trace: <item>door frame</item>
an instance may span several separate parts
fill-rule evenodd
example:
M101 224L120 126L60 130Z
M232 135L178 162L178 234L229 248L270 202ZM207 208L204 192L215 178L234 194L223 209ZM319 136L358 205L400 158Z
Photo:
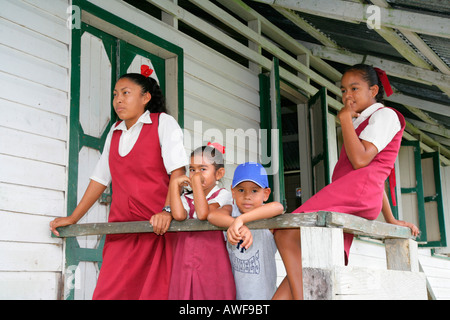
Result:
M166 74L165 83L160 86L166 90L166 102L168 111L178 122L182 129L184 125L184 54L182 48L151 33L119 17L108 12L85 0L73 0L72 5L79 8L81 22L85 27L72 28L71 51L71 65L70 106L70 127L68 151L68 160L67 217L71 214L77 205L78 168L79 152L83 146L93 144L101 149L104 143L105 135L98 139L94 139L84 134L79 122L80 110L79 105L80 101L81 49L81 38L87 26L97 29L114 38L125 41L135 47L165 60ZM64 299L73 300L75 291L72 281L76 275L78 263L82 261L101 262L102 256L102 243L96 249L80 248L76 238L66 238L64 248L65 263L63 273L65 281L61 283L64 294ZM119 77L117 65L118 61L113 61L117 56L117 52L111 61L115 67L115 77L111 77L113 83ZM111 119L116 118L112 106ZM111 125L112 120L105 131L107 133Z

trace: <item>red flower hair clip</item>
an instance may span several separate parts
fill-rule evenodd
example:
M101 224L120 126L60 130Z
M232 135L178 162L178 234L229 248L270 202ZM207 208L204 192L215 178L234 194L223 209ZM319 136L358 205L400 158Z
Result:
M208 142L208 144L206 145L213 147L223 154L225 153L225 147L218 143L214 143Z
M146 76L144 77L148 77L155 71L152 69L147 65L142 65L141 68L141 75Z

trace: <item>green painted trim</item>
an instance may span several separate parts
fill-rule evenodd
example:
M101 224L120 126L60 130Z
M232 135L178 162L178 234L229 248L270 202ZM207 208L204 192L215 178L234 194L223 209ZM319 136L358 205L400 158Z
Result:
M447 247L447 242L445 226L444 215L443 199L442 194L442 188L440 168L439 152L433 152L431 153L425 153L421 155L421 159L431 158L433 163L433 170L435 185L436 195L429 197L424 197L424 202L431 202L433 201L437 203L438 219L439 226L440 240L438 241L430 241L425 244L421 244L421 246L426 247Z
M413 193L417 193L418 216L420 235L415 239L419 242L426 242L427 240L426 222L424 201L423 180L422 176L421 155L420 142L416 140L409 141L402 141L401 145L406 146L413 147L415 168L416 183L416 187L408 188L401 188L401 194Z
M265 130L265 134L267 138L266 144L261 143L261 160L264 167L269 167L269 160L271 156L271 130L272 126L271 122L270 103L270 77L265 74L259 74L259 86L260 108L260 129ZM273 176L269 174L268 179L270 188L273 190ZM268 199L268 203L273 201L273 193L271 193Z
M275 103L276 111L275 109L277 128L279 133L278 136L278 143L279 147L278 151L279 163L278 173L279 181L279 189L280 202L286 210L287 204L285 193L284 165L283 145L282 136L282 127L281 104L281 95L280 82L279 59L275 57L273 59L274 65L274 69L275 91L276 95L275 99Z
M117 47L116 38L101 30L82 22L81 29L72 28L71 65L70 112L70 120L68 173L67 214L71 214L77 206L78 172L79 151L85 146L102 151L106 137L112 125L117 118L113 108L111 106L111 120L100 139L84 133L79 121L80 113L80 94L81 38L84 31L102 39L112 66L111 96L121 68L117 64ZM184 58L183 49L136 26L100 8L85 0L73 0L72 4L79 7L83 10L92 14L121 28L161 47L177 56L178 70L177 78L178 84L178 122L183 129L184 125ZM76 238L66 238L66 267L78 265L80 261L98 262L101 268L102 254L105 236L96 249L80 248ZM156 70L158 63L164 66L164 73L158 74L161 84L161 88L165 93L165 60L133 46L141 55L151 58ZM65 299L74 300L74 289L71 289Z
M327 124L328 120L327 115L328 117L327 91L325 87L322 87L308 102L308 111L320 98L321 104L322 126L324 140L323 141L323 153L319 154L311 158L312 182L312 190L316 190L316 179L314 175L314 168L320 161L324 161L325 179L325 185L331 184L331 175L329 165L329 159L328 136L328 126ZM312 149L312 133L311 131L310 138L310 144ZM311 123L309 120L310 127L311 129Z
M79 6L84 10L108 22L109 22L122 29L138 36L142 39L152 43L172 53L177 56L178 72L177 78L178 86L178 122L181 128L184 128L184 52L182 48L164 39L141 28L91 3L86 0L76 0L80 2Z
M150 59L154 67L154 71L158 77L159 81L159 85L164 95L166 91L166 74L165 59L150 53L126 42L124 40L118 39L118 48L119 52L120 62L118 66L118 74L121 75L126 74L128 68L137 54L144 57Z

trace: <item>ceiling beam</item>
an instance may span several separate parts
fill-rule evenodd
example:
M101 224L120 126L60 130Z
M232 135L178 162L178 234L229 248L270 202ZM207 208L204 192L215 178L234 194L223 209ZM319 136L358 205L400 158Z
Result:
M374 56L368 55L357 54L344 49L331 48L307 42L301 41L299 42L310 50L311 50L312 54L323 59L336 62L347 65L353 65L365 61L365 63L379 67L384 70L389 75L408 80L429 85L438 85L450 89L450 75L443 74L439 72L426 69L397 62Z
M341 96L341 90L335 84L309 68L293 57L281 49L271 41L254 31L234 17L208 0L188 0L203 10L226 25L227 26L253 42L259 45L268 52L286 63L297 71L302 73L321 85L327 87L332 92L338 96Z
M372 13L368 5L352 2L340 0L251 0L272 5L320 16L342 21L355 22L366 22ZM380 7L380 22L381 26L399 29L403 29L418 33L431 35L446 38L450 38L450 23L449 19L415 12Z
M287 50L296 55L308 54L310 57L310 65L315 69L323 74L327 75L328 78L334 81L340 81L341 75L337 70L321 59L312 55L310 51L285 32L271 23L271 22L256 11L240 0L216 0L221 4L235 14L246 21L257 20L261 21L261 32Z
M412 31L401 28L398 31L417 49L419 53L444 74L450 75L450 68L445 63L422 39L418 34ZM399 53L414 65L418 67L427 68L432 69L428 66L428 62L412 49L412 47L404 40L400 38L399 40L391 39L391 33L396 33L396 31L390 28L381 28L380 30L376 30L379 34L395 48L396 48ZM386 9L392 8L386 0L371 0L373 4ZM450 97L450 89L437 83L435 84L446 94Z

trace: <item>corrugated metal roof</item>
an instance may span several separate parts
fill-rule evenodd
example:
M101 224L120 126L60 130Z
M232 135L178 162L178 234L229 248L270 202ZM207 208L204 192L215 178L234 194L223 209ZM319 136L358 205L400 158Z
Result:
M372 56L408 65L412 65L405 57L376 31L368 28L365 23L353 23L302 12L300 8L295 13L334 42L337 46L350 52L366 56ZM438 87L440 83L429 85L420 82L389 76L390 80L393 87L402 94L422 100L425 105L428 101L447 106L450 113L450 89L445 92ZM249 0L244 0L244 2L291 36L302 43L310 43L318 45L323 45L319 41L303 30L279 12L279 7ZM450 18L450 1L432 0L428 1L412 0L387 0L388 4L394 9L410 12L417 12L439 17ZM431 35L419 34L420 39L442 60L444 64L450 67L450 39ZM297 170L299 165L294 162L298 160L298 146L291 142L284 142L286 170ZM433 66L434 71L441 72L409 39L398 30L393 29L396 35L420 57L427 63ZM450 118L440 112L429 111L425 112L439 124L443 127L450 128ZM418 116L399 103L386 102L386 104L398 109L410 120L423 121ZM341 73L348 67L342 63L334 61L327 61ZM293 126L296 118L288 115L283 118L283 126ZM449 137L445 137L446 141L449 141ZM371 5L370 1L364 2Z

